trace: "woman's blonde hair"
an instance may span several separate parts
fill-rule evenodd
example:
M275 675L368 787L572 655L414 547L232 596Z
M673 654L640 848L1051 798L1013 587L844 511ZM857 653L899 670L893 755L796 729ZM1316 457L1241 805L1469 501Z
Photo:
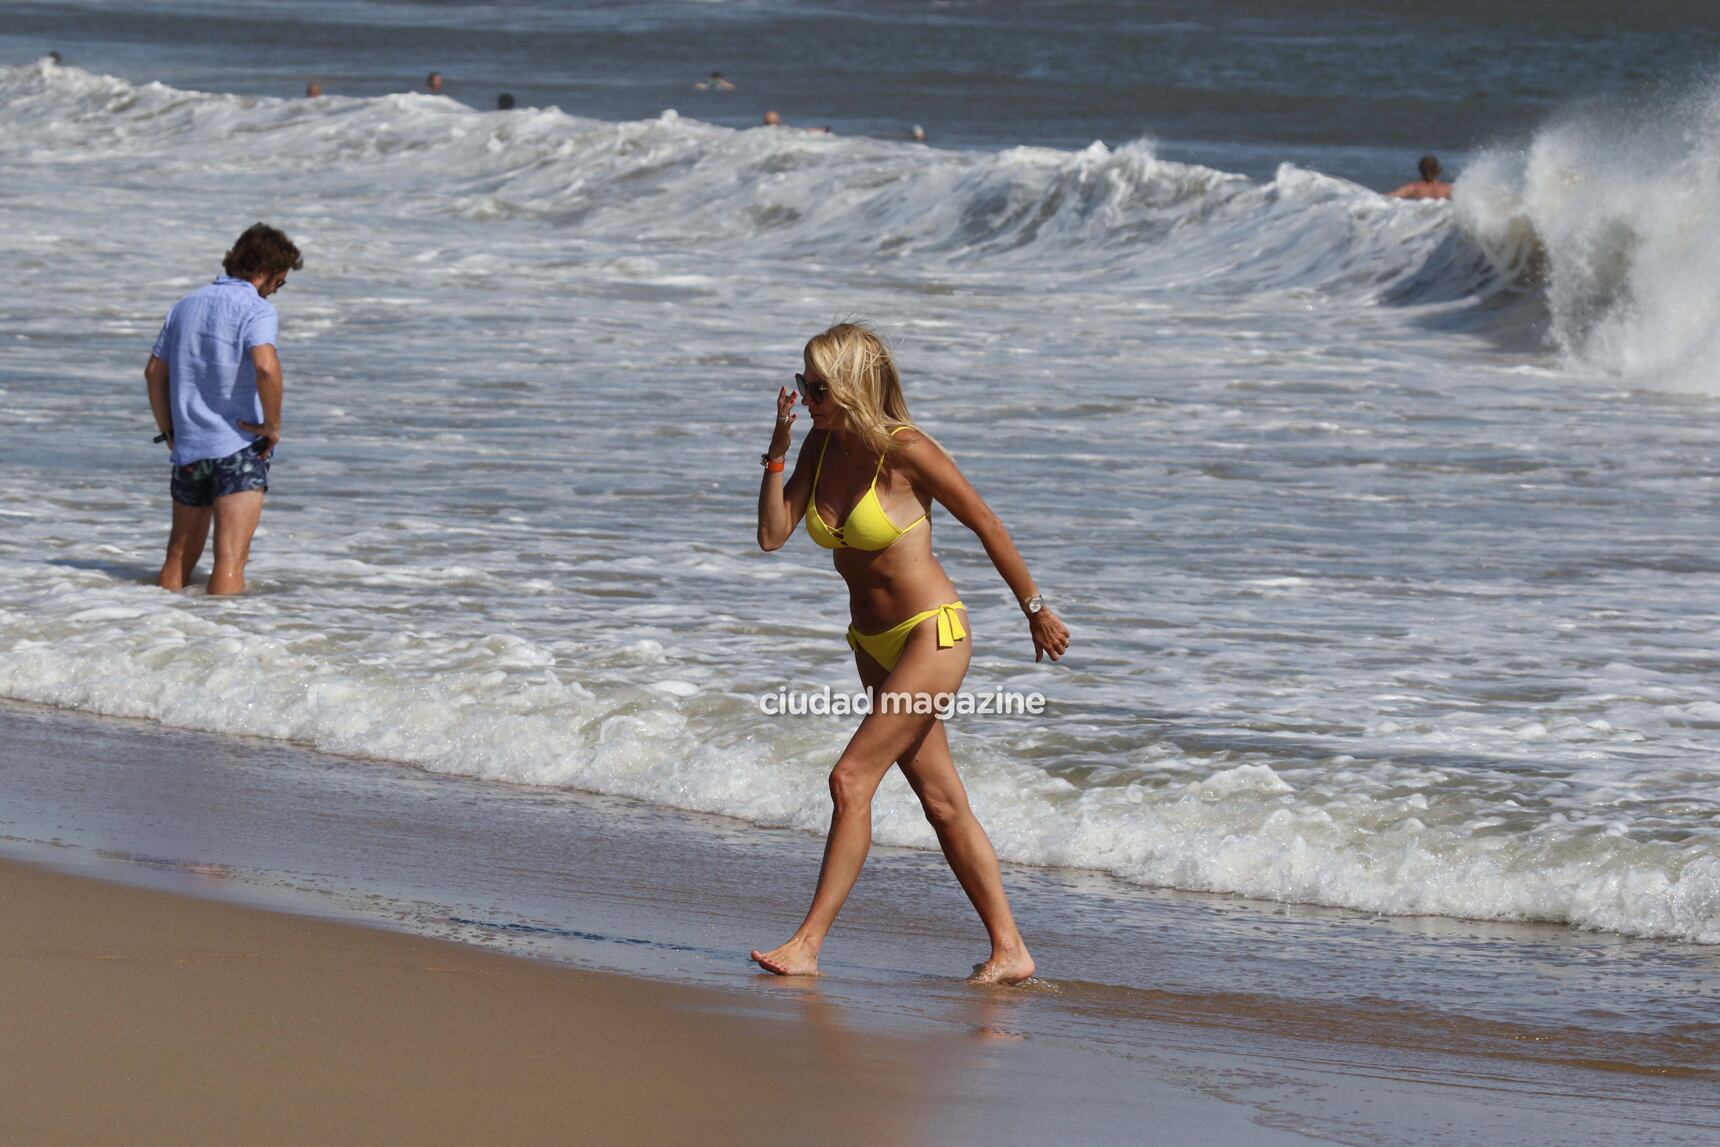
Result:
M847 428L870 450L884 456L891 444L890 430L902 425L912 425L897 369L885 343L869 326L859 322L842 322L813 337L805 346L804 361L828 384L830 399L847 414Z

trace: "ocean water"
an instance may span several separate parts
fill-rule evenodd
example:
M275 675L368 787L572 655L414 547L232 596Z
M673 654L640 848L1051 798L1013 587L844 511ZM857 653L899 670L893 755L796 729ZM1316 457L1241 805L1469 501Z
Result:
M242 5L9 6L0 78L0 695L185 728L260 736L471 779L613 795L816 833L828 819L824 778L852 722L763 716L756 699L781 687L853 688L839 580L809 541L766 556L753 546L754 462L804 339L840 316L872 319L895 345L912 407L999 512L1075 635L1067 663L1037 666L1015 606L970 535L934 513L935 545L970 607L975 654L968 686L1044 692L1044 718L961 718L954 743L976 806L1004 859L1173 888L1398 915L1541 922L1701 946L1720 944L1720 567L1715 487L1720 150L1712 34L1657 17L1562 6L1564 26L1486 53L1517 17L1466 11L1361 18L1345 4L1211 21L1192 6L775 6L310 6L290 25ZM163 313L255 218L285 227L308 259L280 296L287 424L246 598L221 602L149 588L167 522L166 473L140 374ZM1454 205L1393 203L1375 193L1430 145L1462 162ZM935 848L906 784L889 779L875 818L880 843ZM752 127L769 67L792 122L832 123L836 135ZM683 82L734 56L738 92L706 97ZM448 98L401 92L429 59L459 81ZM1128 61L1166 38L1195 46L1146 76ZM483 111L504 81L531 107ZM924 120L940 147L905 142L902 124ZM1395 80L1410 92L1383 105L1366 92ZM314 73L332 95L289 98Z

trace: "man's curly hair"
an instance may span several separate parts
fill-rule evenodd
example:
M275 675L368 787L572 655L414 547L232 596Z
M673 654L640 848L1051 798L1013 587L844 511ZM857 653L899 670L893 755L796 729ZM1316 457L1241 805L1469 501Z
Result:
M303 259L298 249L282 231L259 222L244 231L223 259L225 273L234 278L249 280L261 275L273 275L303 268Z

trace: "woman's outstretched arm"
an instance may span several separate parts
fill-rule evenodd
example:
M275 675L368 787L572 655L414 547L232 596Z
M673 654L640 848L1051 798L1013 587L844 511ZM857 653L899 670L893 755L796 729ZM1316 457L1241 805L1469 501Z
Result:
M993 564L1026 613L1027 603L1040 592L1011 536L999 518L960 471L952 457L921 433L908 433L899 438L891 460L935 500L978 537ZM1027 613L1037 661L1048 655L1056 662L1069 647L1069 630L1047 606L1036 613Z

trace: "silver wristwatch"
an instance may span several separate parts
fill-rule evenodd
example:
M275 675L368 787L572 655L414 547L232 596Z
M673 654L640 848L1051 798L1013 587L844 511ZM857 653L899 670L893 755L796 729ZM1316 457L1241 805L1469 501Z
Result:
M1041 595L1035 594L1022 604L1022 607L1029 616L1039 613L1044 607L1044 600Z

